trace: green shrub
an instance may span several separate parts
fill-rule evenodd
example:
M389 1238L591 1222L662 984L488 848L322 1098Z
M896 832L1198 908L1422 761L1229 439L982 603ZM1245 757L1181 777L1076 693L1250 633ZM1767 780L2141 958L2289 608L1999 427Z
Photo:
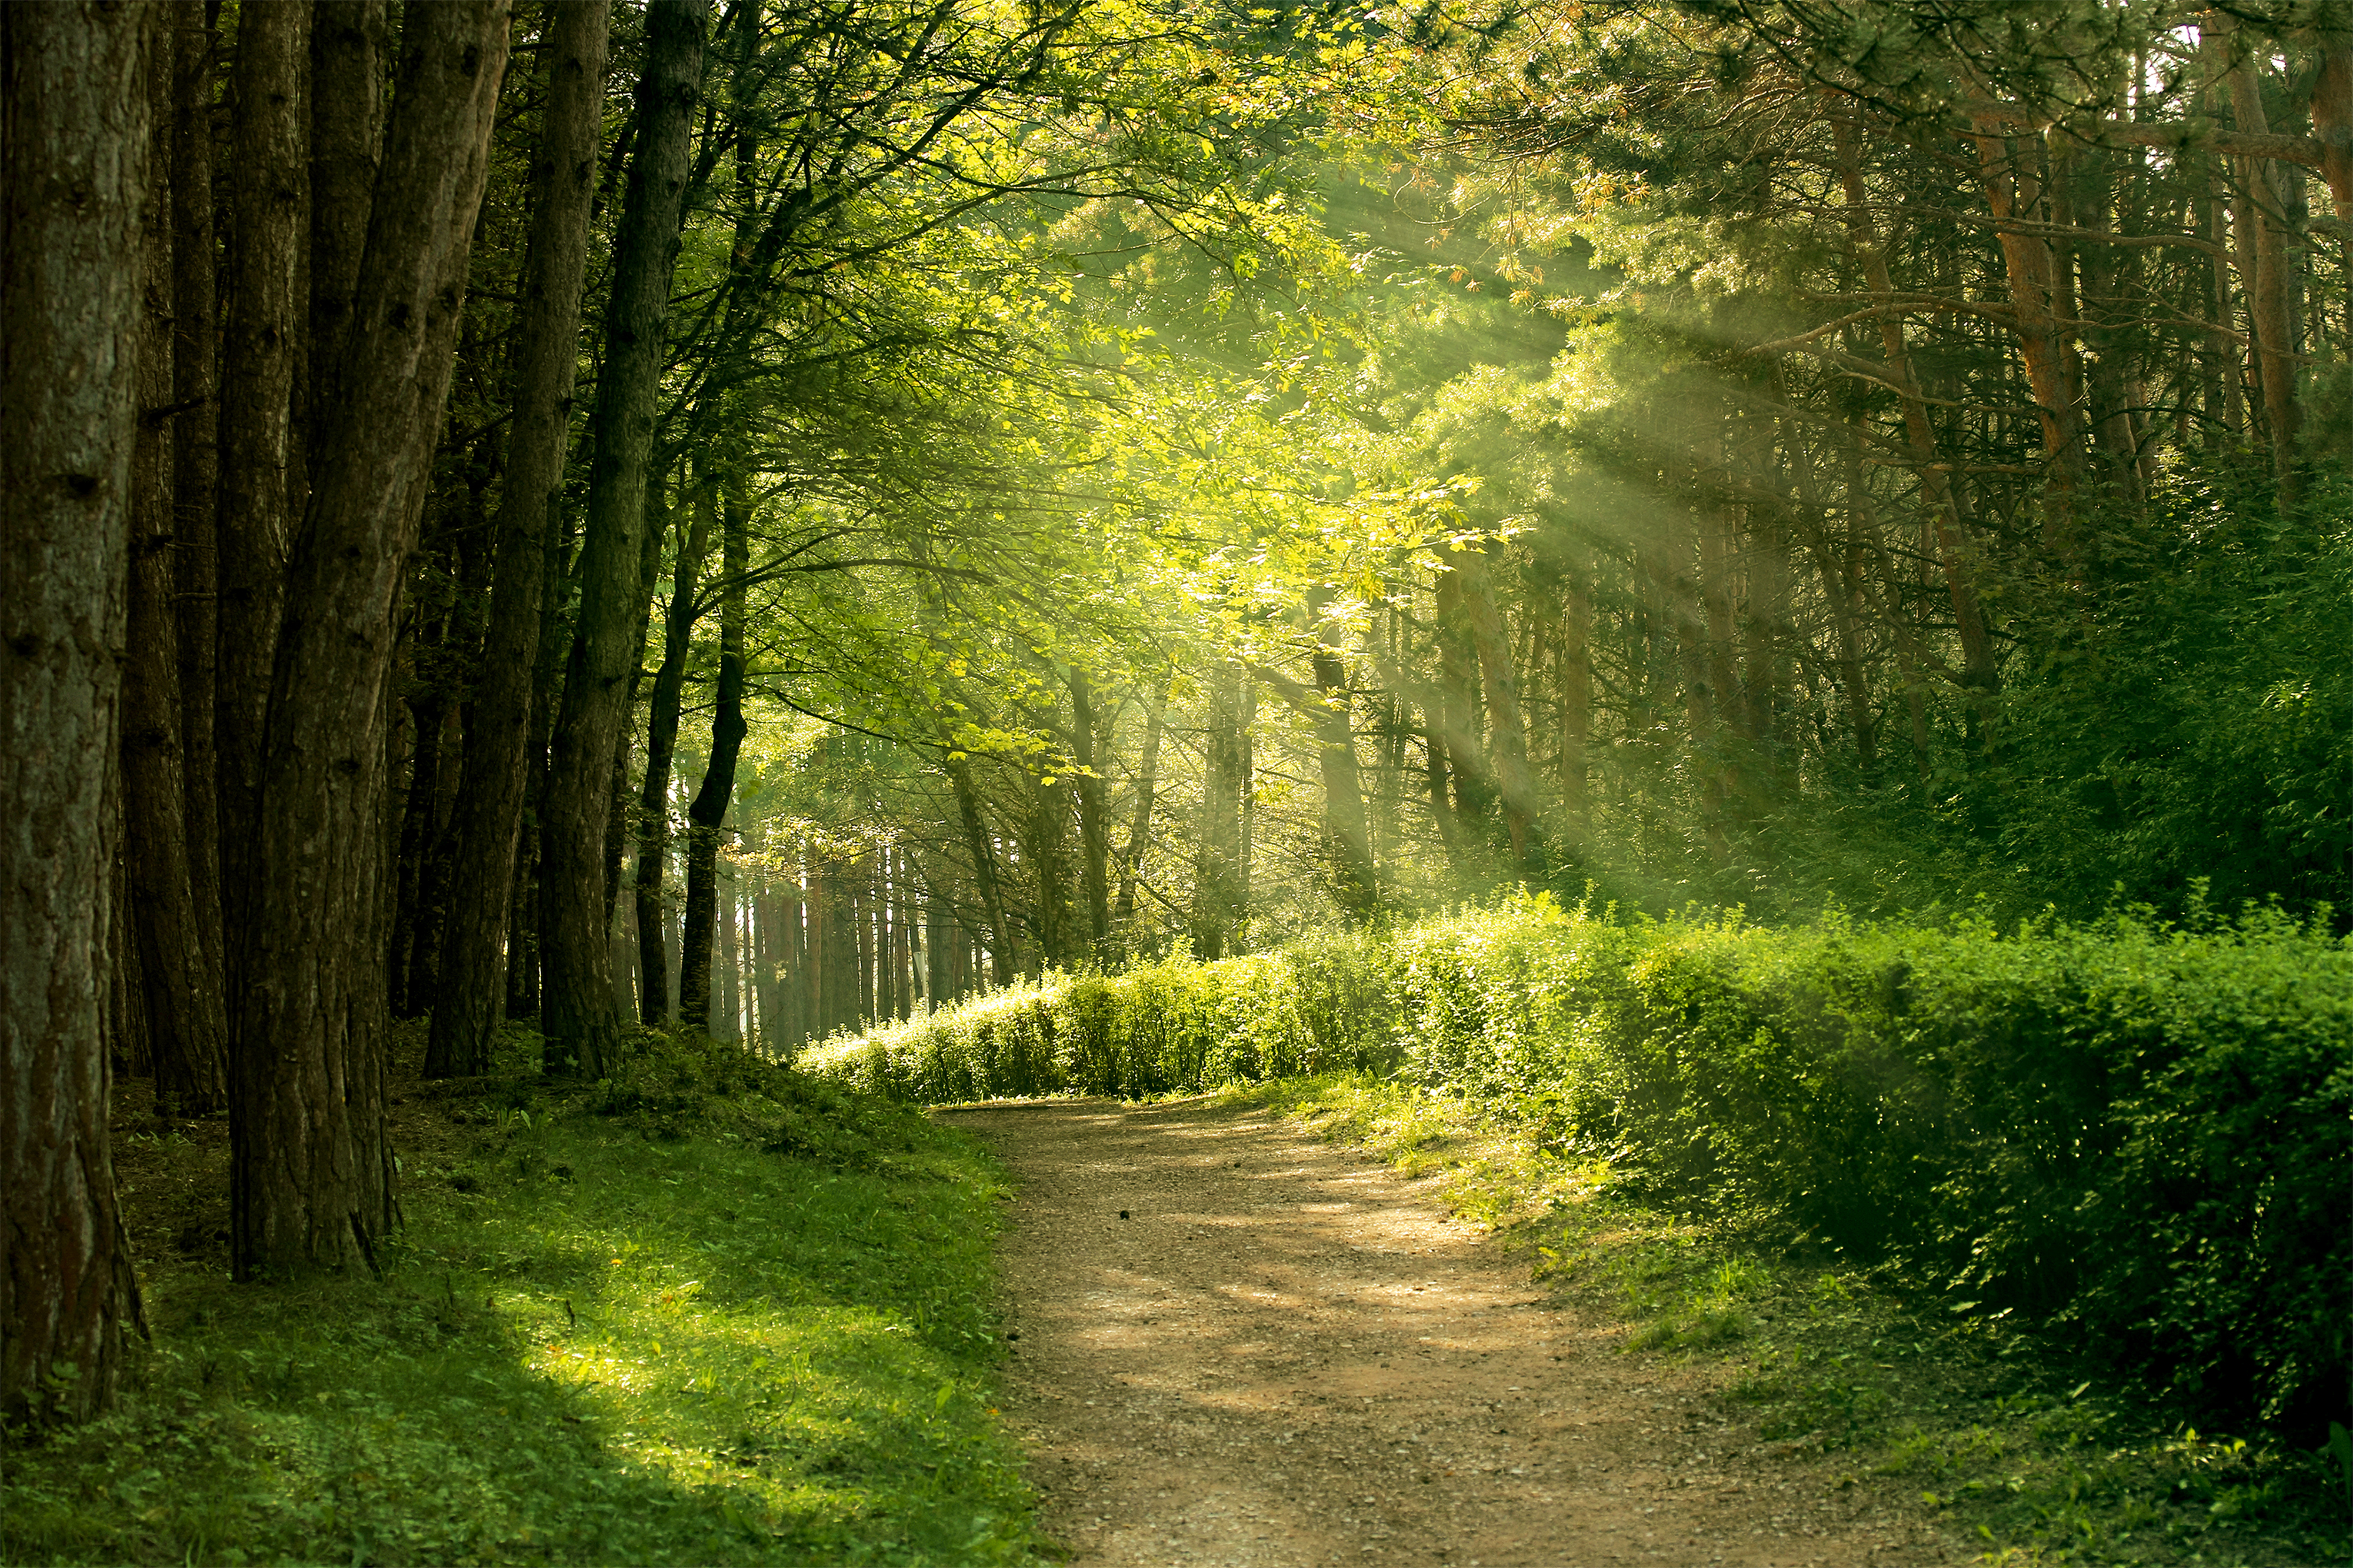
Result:
M1374 936L1326 935L1265 953L1200 964L1182 956L1114 975L1055 976L812 1053L808 1069L918 1101L1074 1092L1137 1096L1348 1068L1381 1070L1508 1109L1540 1143L1609 1157L1639 1192L1746 1217L1790 1242L1894 1268L1957 1313L2014 1314L2054 1327L2204 1407L2319 1428L2345 1412L2353 1337L2353 950L2319 929L2258 915L2232 927L2190 931L2118 916L2094 926L1867 923L1830 917L1800 928L1762 929L1725 916L1623 921L1538 896Z

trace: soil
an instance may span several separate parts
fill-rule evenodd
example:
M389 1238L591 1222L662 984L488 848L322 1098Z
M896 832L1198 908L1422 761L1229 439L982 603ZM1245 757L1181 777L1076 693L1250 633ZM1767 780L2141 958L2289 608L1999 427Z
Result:
M1448 1215L1434 1179L1413 1181L1270 1113L1198 1100L1151 1106L1066 1100L979 1106L944 1114L988 1141L1021 1182L1001 1256L1011 1343L1005 1410L1027 1439L1047 1531L1088 1568L1172 1564L1668 1564L1708 1568L1919 1568L1968 1561L1884 1483L1856 1479L1828 1458L1763 1445L1717 1392L1722 1367L1621 1352L1625 1325L1554 1305L1493 1237Z

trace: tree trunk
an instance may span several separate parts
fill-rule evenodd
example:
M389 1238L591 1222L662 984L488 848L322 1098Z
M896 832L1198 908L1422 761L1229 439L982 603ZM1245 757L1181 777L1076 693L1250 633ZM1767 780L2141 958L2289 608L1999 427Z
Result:
M1576 582L1563 580L1559 642L1556 651L1556 679L1561 710L1560 745L1556 764L1565 810L1570 824L1581 833L1589 820L1588 781L1592 707L1591 598Z
M987 933L993 982L1000 987L1010 984L1013 976L1011 937L1008 929L994 847L985 824L967 758L951 754L944 764L958 805L959 816L973 865L975 879L989 925Z
M636 143L619 227L592 429L596 442L580 567L581 602L553 744L543 832L545 993L542 1015L551 1066L604 1077L617 1063L620 1025L611 1000L605 884L614 759L626 726L629 679L641 650L631 643L644 596L639 563L653 424L667 347L666 324L688 174L694 109L699 100L708 0L653 0L647 13L647 64L638 89Z
M712 1001L711 963L717 897L717 854L722 830L730 806L742 744L748 730L743 709L745 680L745 579L748 570L749 500L746 475L733 466L723 479L720 666L716 684L711 753L702 783L690 805L685 908L681 961L681 1018L691 1026L708 1028Z
M501 970L506 942L528 941L536 922L512 920L518 848L531 766L535 673L540 667L554 519L562 484L576 370L580 314L603 106L610 0L565 0L552 8L543 51L548 99L531 171L531 221L508 402L511 409L505 483L494 525L493 580L481 673L469 713L465 764L455 833L459 865L467 869L452 889L445 929L445 952L426 1059L427 1076L470 1076L487 1071L505 991Z
M157 1103L183 1115L207 1115L226 1106L227 1020L222 978L202 937L210 921L197 908L189 858L174 563L174 443L177 427L201 426L203 411L164 414L174 402L173 226L169 187L173 123L173 51L160 46L150 51L151 173L144 225L142 328L140 340L137 396L142 411L133 454L127 650L122 699L122 790L130 902Z
M238 1047L233 1062L232 1260L237 1278L373 1260L374 1243L396 1219L383 1097L388 1038L382 931L391 680L402 590L417 539L424 489L448 397L470 247L508 47L506 0L452 1L410 12L402 73L345 344L321 402L331 416L313 449L317 479L293 553L263 743L257 899L245 931Z
M1205 743L1206 762L1196 853L1193 930L1195 955L1206 961L1222 958L1238 934L1247 893L1242 867L1243 797L1249 786L1243 741L1244 710L1243 680L1240 671L1222 664L1205 674L1208 701Z
M1378 889L1359 773L1345 666L1337 651L1320 637L1311 659L1318 694L1314 722L1324 806L1323 819L1324 854L1335 903L1353 919L1367 918L1378 905Z
M113 852L101 810L117 754L139 366L141 223L151 144L142 66L156 37L151 8L57 4L0 6L0 489L8 510L0 545L0 817L8 833L0 861L0 1419L85 1418L109 1403L119 1375L123 1327L139 1322L139 1299L119 1215L107 1121L110 1072L104 1037Z
M2042 433L2046 472L2042 497L2045 548L2077 573L2083 571L2082 498L2084 455L2081 416L2069 359L2063 298L2066 284L2054 258L2052 242L2035 228L2042 192L2027 147L2011 143L1993 120L1981 117L1974 135L1985 198L2003 256L2017 340ZM1885 318L1900 332L1900 317Z
M2242 212L2253 237L2253 269L2242 277L2259 354L2261 383L2278 494L2283 508L2294 505L2301 492L2297 464L2301 416L2297 387L2298 347L2292 317L2293 262L2288 256L2284 193L2268 158L2237 159L2239 178L2248 194ZM2242 133L2263 136L2269 132L2256 65L2232 43L2236 24L2225 12L2211 11L2201 15L2201 24L2232 50L2229 82L2234 128Z
M667 1022L670 982L665 935L668 921L662 896L670 838L670 794L685 678L691 652L702 561L706 553L714 503L712 480L706 476L690 500L690 523L678 551L665 625L663 658L656 675L647 714L646 766L638 804L638 847L633 882L640 983L640 1020L649 1026Z
M218 658L217 562L218 437L217 325L213 140L214 35L206 22L206 0L185 0L173 12L174 88L171 162L174 293L173 393L169 401L180 409L173 428L173 583L183 766L182 822L201 966L222 1016L222 1103L226 1103L227 1003L216 737Z
M1976 595L1968 514L1947 466L1940 462L1934 431L1913 371L1901 318L1891 315L1883 320L1880 330L1889 376L1899 395L1910 453L1926 500L1963 648L1964 676L1971 700L1989 719L1999 685L1990 637ZM1834 123L1846 222L1854 254L1870 289L1876 293L1894 293L1885 251L1872 216L1855 152L1852 125L1842 120Z
M229 302L221 376L217 574L218 604L216 766L227 985L233 1041L243 1037L242 1000L252 984L243 970L246 934L262 883L258 871L261 747L297 502L290 491L290 416L301 337L296 268L307 221L308 140L305 99L311 6L298 0L256 0L241 11L232 80Z
M1156 680L1138 770L1127 842L1120 858L1120 888L1113 919L1122 950L1132 955L1136 889L1142 856L1148 843L1156 786L1158 759L1164 732L1167 689L1166 684Z
M1082 886L1087 906L1090 949L1098 963L1107 955L1111 931L1109 825L1106 815L1103 781L1097 764L1108 735L1098 737L1092 692L1083 674L1074 669L1069 678L1072 696L1075 759L1083 770L1075 780L1082 858Z

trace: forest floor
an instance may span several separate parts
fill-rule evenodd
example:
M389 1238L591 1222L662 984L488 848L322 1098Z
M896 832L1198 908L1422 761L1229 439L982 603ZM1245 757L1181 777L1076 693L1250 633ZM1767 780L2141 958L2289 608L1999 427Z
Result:
M1211 1097L1157 1104L1064 1100L964 1107L941 1118L986 1139L1020 1183L999 1255L1012 1358L1005 1375L1005 1412L1029 1447L1044 1530L1087 1568L1150 1564L1691 1565L1694 1568L1925 1567L1972 1559L1905 1483L1854 1474L1852 1457L1814 1445L1761 1442L1757 1413L1728 1397L1735 1369L1722 1359L1623 1354L1630 1323L1531 1285L1530 1259L1453 1211L1443 1173L1406 1174L1249 1097Z

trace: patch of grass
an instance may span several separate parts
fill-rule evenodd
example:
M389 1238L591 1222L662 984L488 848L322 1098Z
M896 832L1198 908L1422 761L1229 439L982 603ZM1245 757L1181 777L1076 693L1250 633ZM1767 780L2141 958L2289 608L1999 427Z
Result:
M2345 1458L2299 1452L2269 1439L2200 1433L2128 1387L2088 1373L2060 1343L1981 1319L1920 1310L1894 1275L1854 1269L1807 1247L1772 1247L1741 1216L1698 1218L1637 1198L1614 1180L1610 1163L1542 1146L1543 1117L1520 1107L1480 1105L1393 1080L1357 1074L1233 1088L1227 1099L1293 1116L1413 1175L1440 1174L1456 1211L1503 1233L1559 1300L1622 1322L1624 1352L1708 1363L1723 1415L1743 1421L1769 1455L1822 1458L1909 1491L2001 1568L2052 1564L2303 1568L2353 1560L2353 1524L2342 1494L2353 1479L2353 1438Z
M153 1334L117 1412L92 1425L1 1449L0 1559L10 1563L1023 1563L1032 1562L1031 1498L989 1401L998 1343L988 1306L990 1254L1004 1176L975 1142L908 1111L761 1064L731 1047L649 1040L614 1082L552 1096L518 1072L454 1086L404 1085L406 1228L384 1252L385 1276L236 1288L201 1221L191 1256L148 1239L144 1279ZM195 1182L154 1183L180 1205Z

